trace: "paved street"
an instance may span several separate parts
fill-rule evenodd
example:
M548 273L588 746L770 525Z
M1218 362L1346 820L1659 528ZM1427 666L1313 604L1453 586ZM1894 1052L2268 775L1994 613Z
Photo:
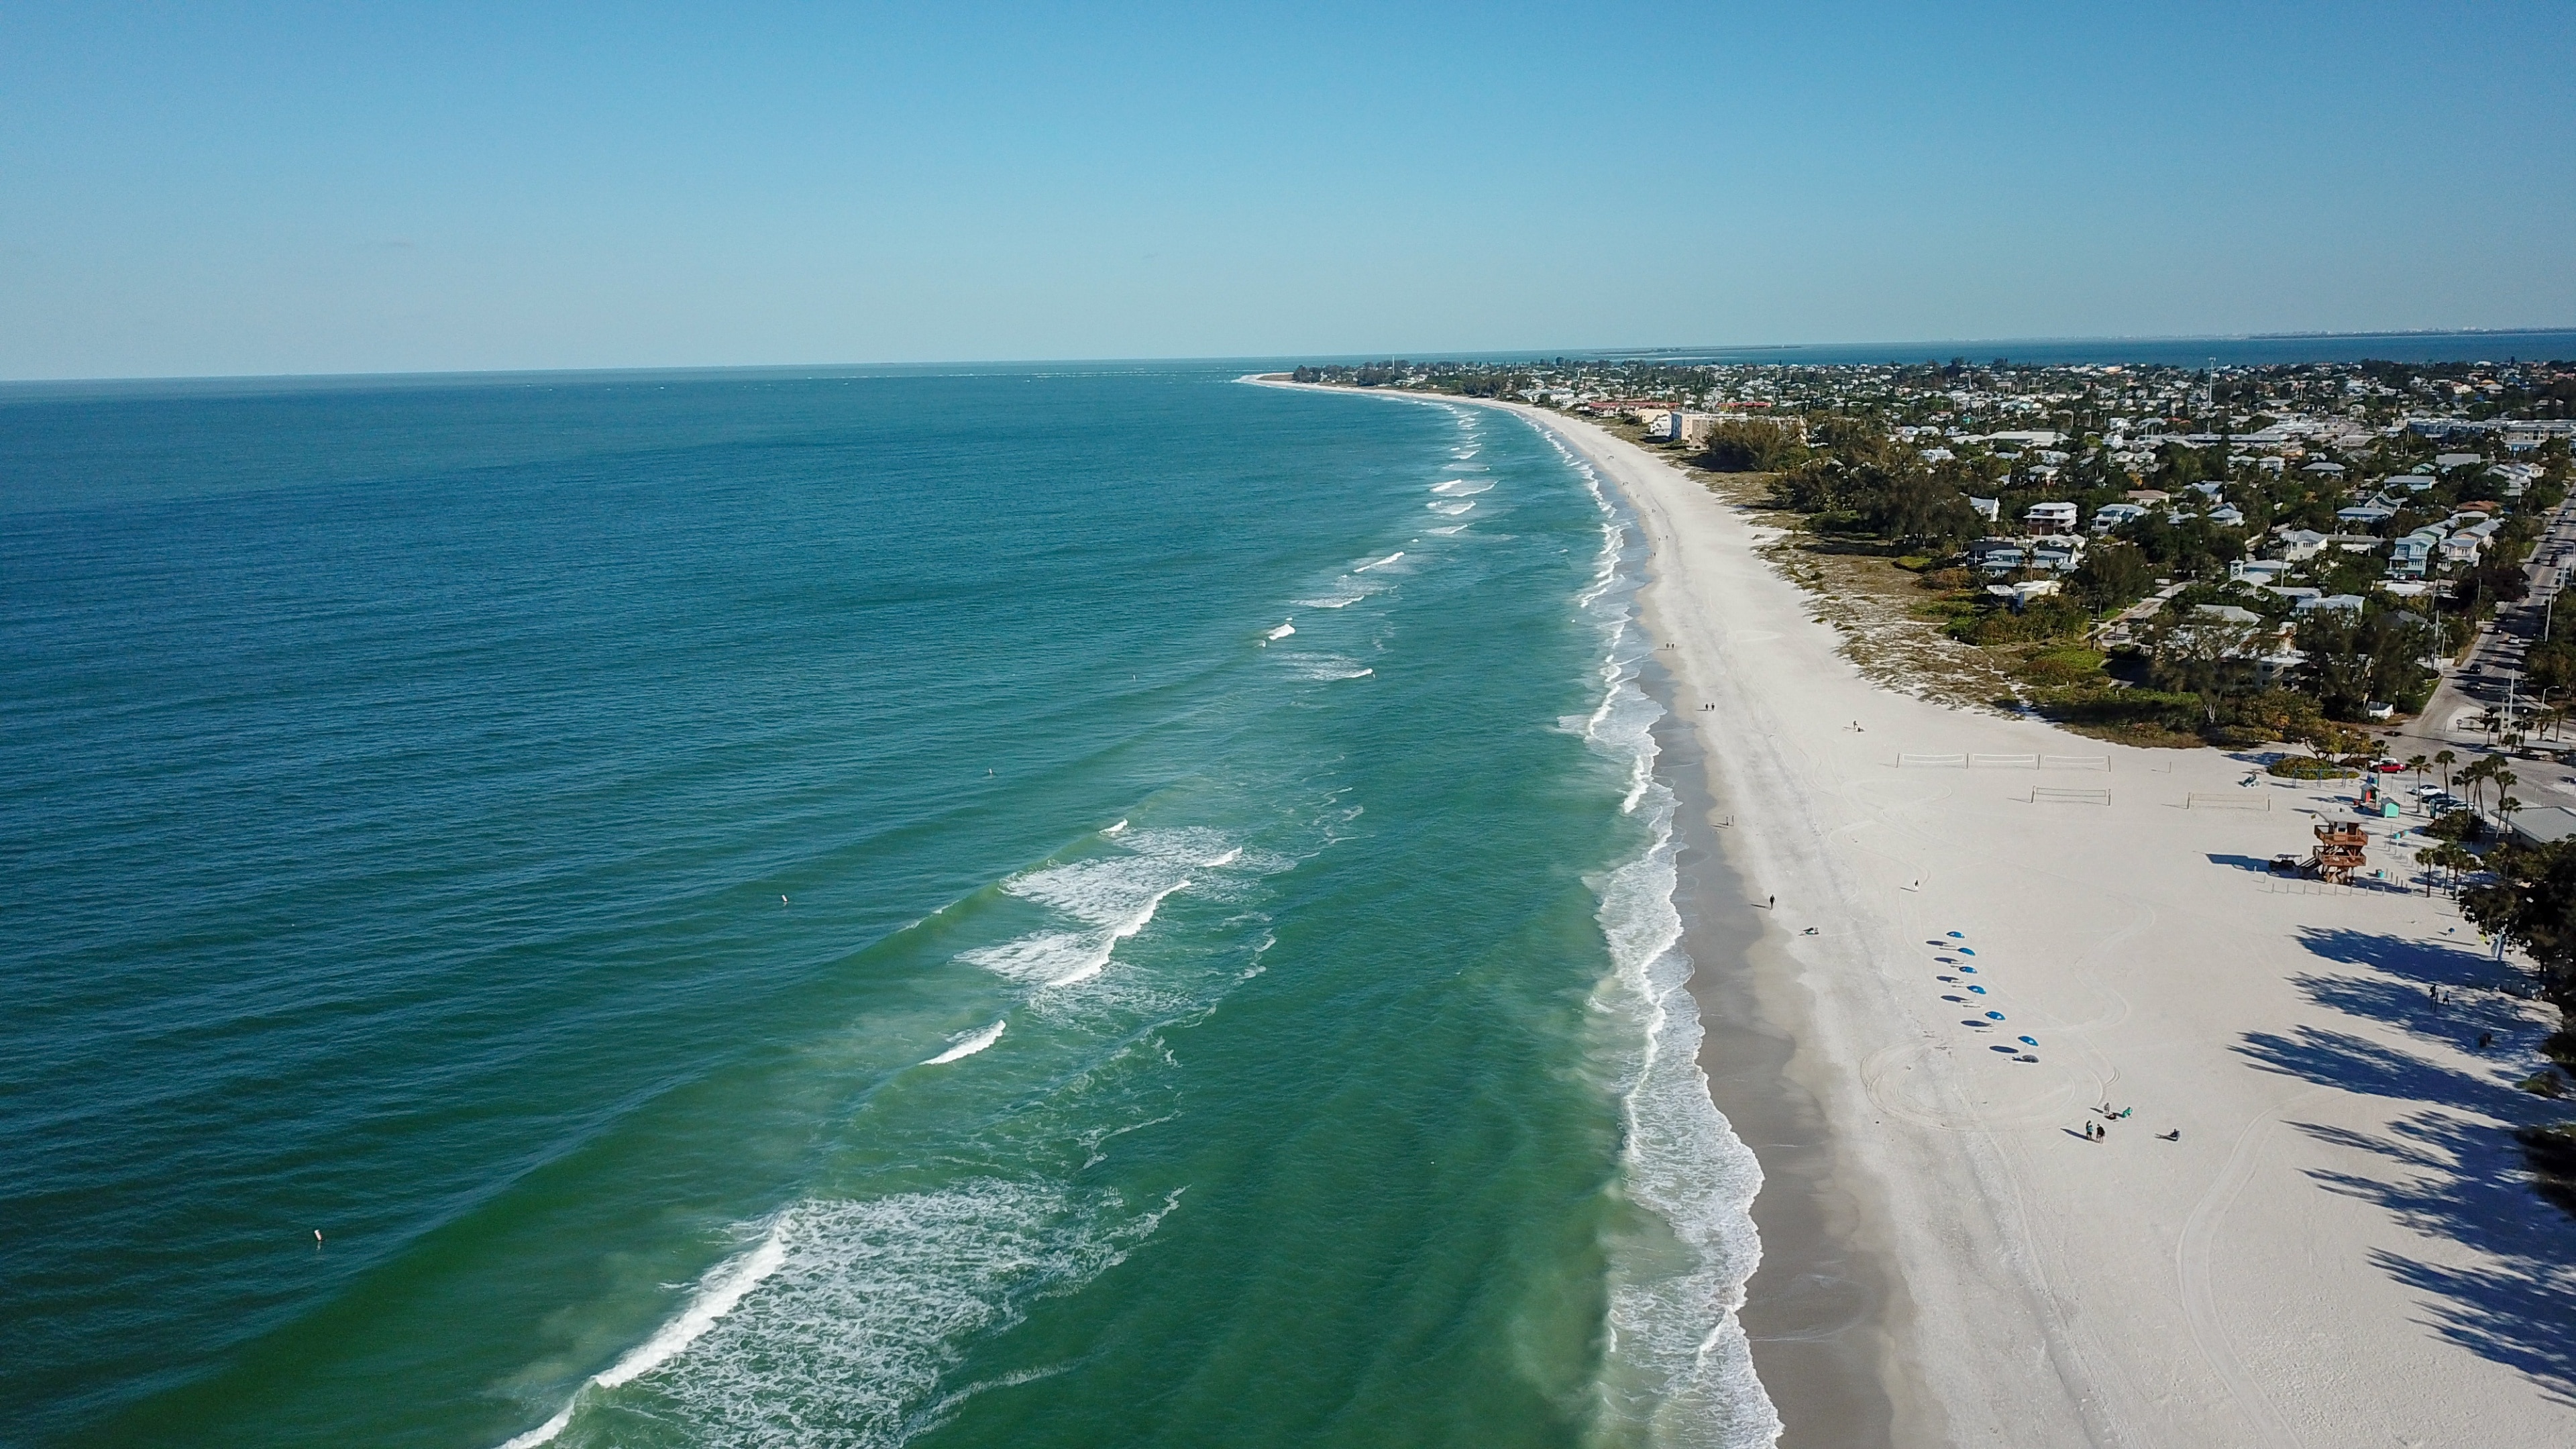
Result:
M2480 723L2481 717L2503 709L2510 698L2517 712L2532 710L2538 703L2518 687L2524 652L2542 634L2543 620L2576 564L2576 498L2554 511L2549 528L2536 545L2526 569L2532 591L2523 603L2506 607L2481 634L2463 666L2447 672L2420 716L2401 725L2388 741L2388 756L2401 761L2417 753L2429 756L2444 748L2459 756L2453 772L2492 749L2492 738ZM2550 805L2576 806L2576 771L2545 760L2516 756L2512 768L2518 779L2510 792L2527 807Z

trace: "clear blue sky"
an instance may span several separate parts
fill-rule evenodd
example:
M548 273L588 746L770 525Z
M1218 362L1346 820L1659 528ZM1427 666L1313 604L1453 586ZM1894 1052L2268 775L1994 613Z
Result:
M60 0L0 8L0 378L1082 357L1395 353L1649 345L2576 324L2576 4L2048 5L1460 5L602 6L90 5Z

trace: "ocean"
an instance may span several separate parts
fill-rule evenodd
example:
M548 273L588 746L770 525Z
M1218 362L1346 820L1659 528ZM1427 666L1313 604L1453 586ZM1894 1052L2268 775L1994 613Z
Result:
M1173 365L146 384L0 389L0 839L8 987L0 1113L0 1437L32 1445L1746 1445L1776 1426L1728 1311L1757 1255L1747 1210L1759 1170L1706 1100L1673 903L1673 795L1657 781L1633 596L1644 543L1598 479L1531 425L1485 409L1244 386L1236 368Z

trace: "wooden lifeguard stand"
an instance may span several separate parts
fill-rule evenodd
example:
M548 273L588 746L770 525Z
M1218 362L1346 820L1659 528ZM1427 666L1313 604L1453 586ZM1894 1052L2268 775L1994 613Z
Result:
M2306 864L2312 874L2328 883L2349 884L2354 873L2366 867L2367 833L2357 824L2321 823L2314 828L2317 844L2315 852Z

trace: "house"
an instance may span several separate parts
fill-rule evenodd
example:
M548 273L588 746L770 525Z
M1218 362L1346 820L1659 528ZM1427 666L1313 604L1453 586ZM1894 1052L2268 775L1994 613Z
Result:
M2144 516L2149 510L2145 505L2134 503L2114 503L2102 505L2095 510L2091 522L2091 531L2096 534L2106 533L2118 526Z
M2292 570L2293 564L2286 560L2238 559L2230 565L2229 576L2231 580L2244 580L2263 586L2275 585Z
M1969 496L1967 500L1972 510L1988 521L1995 521L1999 518L2000 499Z
M2425 573L2435 550L2441 545L2443 534L2426 528L2392 542L2392 558L2389 571L2392 576L2419 578Z
M2302 562L2315 558L2325 547L2329 536L2306 529L2287 529L2279 535L2284 560L2292 562Z
M2446 452L2437 455L2433 463L2437 471L2448 471L2455 468L2467 467L2485 461L2481 454L2464 452Z
M2358 616L2366 605L2361 595L2339 594L2302 600L2294 609L2294 614L2327 613L2337 613Z
M2304 465L2301 471L2305 473L2340 477L2346 472L2345 466L2325 460Z
M1923 461L1930 463L1936 463L1954 460L1955 454L1949 448L1935 447L1920 450L1920 456Z
M2322 596L2322 591L2314 587L2270 585L2266 591L2289 600L2295 613L2307 607Z
M2207 517L2213 523L2221 526L2232 527L2242 526L2246 519L2241 510L2231 504L2225 504L2208 512Z
M1995 577L2026 567L2028 553L2018 541L1994 536L1978 540L1968 548L1967 553L1972 564Z
M2195 623L2211 623L2250 627L2261 624L2261 615L2238 606L2215 604L2203 604L2193 607L2192 618Z
M2056 595L2063 589L2061 581L2053 579L2041 580L2030 580L2011 585L1999 584L1988 585L1985 591L1988 596L2006 604L2015 613L2021 613L2032 599Z
M2285 645L2280 645L2254 659L2258 687L2270 688L2305 664L2308 657L2305 653Z
M2069 573L2079 565L2083 549L2083 540L2079 538L2066 538L2037 542L2029 552L2030 568Z
M2077 505L2071 502L2042 502L2030 506L2023 514L2022 521L2026 530L2034 534L2061 534L2073 531L2077 520Z
M2341 523L2363 527L2373 527L2394 516L2397 510L2375 500L2337 510L2336 517Z

